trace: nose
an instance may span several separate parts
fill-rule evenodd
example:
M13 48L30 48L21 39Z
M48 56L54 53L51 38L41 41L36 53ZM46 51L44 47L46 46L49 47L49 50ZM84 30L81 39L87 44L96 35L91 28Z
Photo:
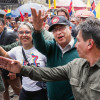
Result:
M26 36L26 33L24 31L23 36Z
M58 28L58 30L56 30L56 34L58 35L62 33L61 32Z

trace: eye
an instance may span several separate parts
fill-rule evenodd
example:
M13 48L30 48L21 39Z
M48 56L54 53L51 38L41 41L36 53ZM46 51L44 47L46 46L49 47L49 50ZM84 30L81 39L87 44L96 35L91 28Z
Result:
M17 32L20 34L24 34L24 32L22 31Z
M30 31L25 31L26 34L30 34Z

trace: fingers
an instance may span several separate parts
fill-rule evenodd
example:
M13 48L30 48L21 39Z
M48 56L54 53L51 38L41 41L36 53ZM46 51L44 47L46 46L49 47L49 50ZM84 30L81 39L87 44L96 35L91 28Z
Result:
M0 68L7 69L5 70L10 70L10 67L12 60L4 57L0 56Z
M4 57L0 56L0 65L8 66L6 65L11 62L12 62L12 60Z
M16 74L14 73L9 73L8 75L12 81L13 80L16 78Z
M43 21L47 19L48 15L47 15L43 17Z
M31 11L33 19L36 20L36 18L41 21L38 22L42 21L43 23L45 19L46 20L48 16L49 15L43 16L45 17L41 16L42 14L41 10L40 9L38 15L35 8L31 8Z
M37 17L37 13L35 8L31 8L32 17Z
M38 18L41 18L41 10L39 10Z
M5 65L0 65L0 68L2 68L6 70L7 70L7 67L3 66Z

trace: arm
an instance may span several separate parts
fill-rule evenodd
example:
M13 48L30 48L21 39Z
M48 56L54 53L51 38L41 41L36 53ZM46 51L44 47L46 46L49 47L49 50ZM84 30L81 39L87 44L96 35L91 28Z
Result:
M48 50L52 50L50 48L53 44L54 41L52 40L49 41L44 39L43 35L44 33L44 31L41 31L41 32L37 34L35 33L33 33L32 37L33 35L33 42L35 46L36 49L43 54L46 55L51 51Z
M5 57L10 58L7 52L1 47L0 48L0 56L4 56ZM9 74L8 75L11 80L15 79L16 78L16 74L14 73L9 72Z
M43 67L27 66L23 66L20 72L22 76L26 76L32 79L32 80L41 81L46 81L44 82L51 81L59 81L68 79L68 74L67 76L68 70L68 66L70 65L66 65L62 67L58 66L60 67L51 68Z
M46 34L44 30L42 30L42 28L44 20L47 18L47 14L45 17L41 17L41 11L39 11L38 15L36 11L36 10L32 8L31 10L32 12L33 23L34 29L32 37L33 37L33 42L36 48L37 50L38 48L38 52L39 50L42 54L46 55L48 51L48 49L50 45L47 40L46 42L45 39L45 38L48 33L46 31ZM44 35L44 36L43 37L43 35Z
M7 52L1 47L0 48L0 56L4 56L5 57L10 58Z
M11 44L5 46L1 45L1 46L4 50L8 51L15 47L19 45L21 43L18 41L16 42L15 42Z
M68 77L70 74L70 70L71 64L68 64L64 66L60 67L51 68L43 67L39 67L31 66L33 67L27 66L22 66L17 60L7 59L9 58L0 57L0 67L15 73L20 73L24 76L26 76L34 80L41 81L55 81L64 80L68 79Z

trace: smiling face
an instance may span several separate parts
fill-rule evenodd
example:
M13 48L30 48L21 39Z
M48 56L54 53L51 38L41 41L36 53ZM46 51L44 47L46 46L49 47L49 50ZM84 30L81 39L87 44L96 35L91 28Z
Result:
M32 41L32 32L30 28L26 25L22 25L19 30L18 32L18 36L23 47L26 48L31 48L33 46Z
M55 39L58 44L63 48L67 45L68 45L71 39L71 29L70 31L69 26L61 25L58 25L54 26L53 32L54 36Z

